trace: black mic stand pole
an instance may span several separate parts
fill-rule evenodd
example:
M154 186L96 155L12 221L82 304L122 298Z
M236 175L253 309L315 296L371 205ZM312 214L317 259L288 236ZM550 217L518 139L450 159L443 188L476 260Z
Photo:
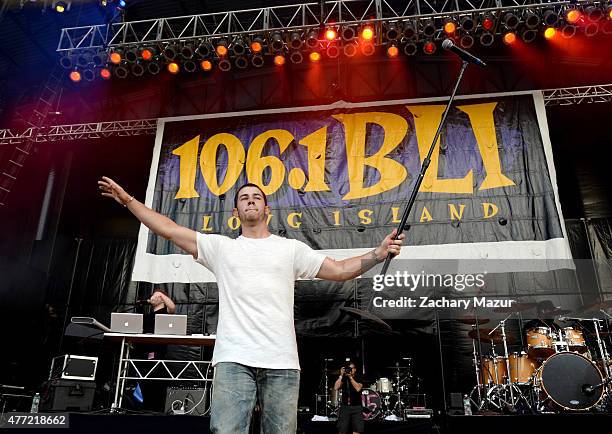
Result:
M399 224L395 238L396 239L402 234L409 215L416 199L416 196L421 185L425 174L429 166L431 157L446 120L449 111L463 77L465 71L469 62L463 61L458 77L451 95L449 99L441 120L427 155L423 161L421 169L414 187L412 191L407 205L404 210L401 221ZM392 259L392 255L388 253L380 273L381 275L385 275Z

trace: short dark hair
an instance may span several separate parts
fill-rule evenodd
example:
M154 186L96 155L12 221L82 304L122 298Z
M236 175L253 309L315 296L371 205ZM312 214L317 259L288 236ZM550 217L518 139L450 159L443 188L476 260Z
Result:
M267 198L261 187L256 184L252 183L246 183L237 189L237 190L234 197L234 208L237 208L238 198L240 192L243 188L251 186L251 187L255 187L260 190L261 193L264 199L264 202L266 206L268 205Z

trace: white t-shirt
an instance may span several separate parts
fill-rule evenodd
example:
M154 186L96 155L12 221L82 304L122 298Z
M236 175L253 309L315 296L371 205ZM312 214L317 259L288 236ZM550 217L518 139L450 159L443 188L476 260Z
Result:
M294 320L294 284L296 279L314 279L326 257L317 252L301 241L283 238L275 235L260 239L241 236L235 239L219 235L197 233L198 262L214 273L217 280L219 293L219 318L216 332L217 336L212 361L214 365L220 362L234 362L253 367L276 369L299 369Z

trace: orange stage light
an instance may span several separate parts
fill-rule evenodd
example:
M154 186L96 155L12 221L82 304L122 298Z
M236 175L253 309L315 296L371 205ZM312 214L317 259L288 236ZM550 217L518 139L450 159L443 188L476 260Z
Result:
M114 64L118 64L121 62L122 58L121 54L117 52L114 52L110 54L110 61Z
M544 35L546 39L552 39L556 34L556 29L553 27L547 27L544 32Z
M337 36L337 32L332 28L328 29L327 29L325 33L325 36L327 40L331 41L335 40Z
M69 74L70 79L74 82L78 82L81 81L81 75L77 70L73 71Z
M566 19L569 24L575 24L580 20L581 16L581 12L575 9L571 9L566 12Z
M212 70L212 62L211 62L208 60L203 60L200 62L200 66L203 71L208 71Z
M153 55L152 51L148 49L143 49L141 52L141 56L143 60L147 60L147 61L152 59Z
M399 52L398 48L396 46L392 45L387 48L387 55L392 58L394 58L398 56Z
M361 36L363 40L370 41L374 36L374 32L372 28L373 27L367 26L365 27L364 27L361 33Z
M216 51L219 56L222 57L226 56L228 51L227 47L223 45L219 45L216 47Z
M505 44L510 45L514 44L516 41L516 34L513 32L508 32L503 36L503 40Z
M309 56L311 62L319 62L321 58L321 54L315 51L316 52L311 52Z
M178 64L175 62L170 62L167 67L168 71L172 74L176 74L178 73L180 69Z
M257 53L261 52L263 47L261 43L257 41L253 41L250 46L252 52Z
M280 55L276 55L274 58L274 61L275 65L280 66L284 65L286 60L284 56Z
M453 21L449 21L444 24L444 32L449 35L454 33L456 30L456 25Z

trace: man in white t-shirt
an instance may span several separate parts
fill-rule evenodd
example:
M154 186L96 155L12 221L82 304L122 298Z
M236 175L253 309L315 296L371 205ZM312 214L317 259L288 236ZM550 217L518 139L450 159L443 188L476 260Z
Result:
M337 281L345 281L358 276L386 258L387 254L397 255L400 251L404 235L395 240L395 231L388 235L379 246L364 255L337 261L318 253L302 242L273 235L268 231L267 218L270 212L265 194L256 184L245 184L236 191L233 214L240 219L242 234L236 239L218 235L206 235L181 226L137 201L110 178L104 177L98 183L103 196L111 197L126 207L148 228L192 255L197 261L215 274L219 290L219 316L213 362L215 369L211 415L211 430L216 433L248 434L253 409L258 401L261 411L262 432L266 434L287 434L296 432L299 385L299 365L293 315L294 283L297 278L308 279L318 278Z

